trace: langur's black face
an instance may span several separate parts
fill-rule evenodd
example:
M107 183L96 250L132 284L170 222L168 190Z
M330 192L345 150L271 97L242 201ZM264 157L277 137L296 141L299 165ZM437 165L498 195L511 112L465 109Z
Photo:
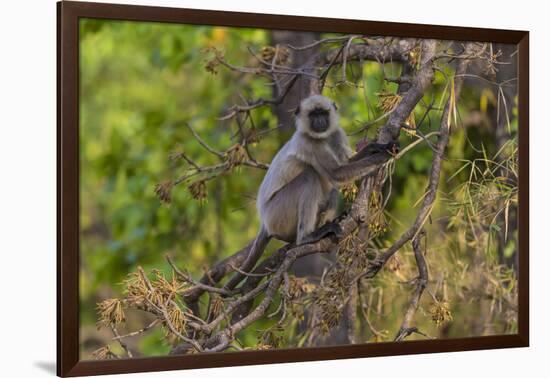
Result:
M325 132L329 128L330 124L330 111L321 107L316 107L308 113L310 123L310 127L312 131L319 133Z

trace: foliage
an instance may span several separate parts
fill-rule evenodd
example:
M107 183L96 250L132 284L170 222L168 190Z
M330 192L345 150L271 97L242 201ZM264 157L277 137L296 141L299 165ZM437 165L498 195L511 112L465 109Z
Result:
M179 296L196 284L192 277L200 276L207 267L239 250L254 237L258 227L253 198L264 174L257 162L269 162L284 141L277 137L277 122L269 106L257 107L246 116L226 117L236 104L243 104L245 99L272 98L272 89L263 77L227 69L223 62L237 62L242 66L257 67L263 59L284 66L290 62L290 52L270 45L270 32L262 30L83 19L81 23L80 130L81 267L80 278L82 358L116 358L124 352L106 329L116 324L129 332L141 328L137 337L124 339L127 347L144 355L165 355L171 346L188 339L189 328L199 322ZM431 278L416 317L417 337L462 337L515 332L517 307L516 268L513 263L517 241L515 222L517 202L517 120L514 104L506 104L511 111L506 133L507 144L498 145L494 117L501 112L501 88L479 81L468 82L452 117L456 117L442 169L438 198L424 227L427 235L424 249ZM312 303L320 308L318 328L327 336L341 323L346 296L338 290L377 257L377 250L385 249L413 222L425 191L432 160L432 148L420 138L438 130L443 103L453 90L447 83L454 69L448 64L436 71L433 85L407 119L400 145L412 147L391 169L391 196L386 186L373 191L369 199L371 208L376 208L368 222L373 239L367 246L354 233L340 242L336 254L337 267L321 278L286 276L284 286L271 305L272 312L241 333L233 347L262 349L308 345L310 336L300 327ZM380 119L401 101L396 83L384 79L399 76L401 67L396 63L359 62L347 64L346 83L341 84L341 72L330 72L324 92L337 100L343 128L352 136L354 146L366 137L373 139L379 122L365 128L369 121ZM361 342L386 341L398 330L417 273L413 250L405 245L376 277L360 283L358 328ZM228 304L223 295L211 294L211 316L221 315ZM348 205L357 195L357 186L349 185L342 192ZM417 47L410 53L414 68L421 63ZM174 258L174 266L163 261L166 254ZM246 123L244 142L237 139ZM179 274L175 266L186 267Z

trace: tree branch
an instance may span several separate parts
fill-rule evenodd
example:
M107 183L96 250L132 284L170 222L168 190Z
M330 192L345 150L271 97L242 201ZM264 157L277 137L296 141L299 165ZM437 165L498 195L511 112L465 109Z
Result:
M416 287L407 309L401 326L394 340L395 341L402 341L408 336L413 333L418 332L417 328L412 326L414 316L419 306L419 303L424 290L426 288L428 281L428 268L422 251L420 247L421 238L425 236L425 232L420 232L419 235L412 240L412 244L419 275L416 280Z
M377 258L368 271L362 274L361 277L373 277L398 250L407 242L416 236L430 214L436 197L437 189L439 182L444 152L448 144L451 126L451 113L456 105L456 102L460 94L463 82L463 75L466 73L470 60L461 60L452 83L453 88L443 111L438 139L432 160L432 166L429 179L429 185L414 223L395 243ZM388 121L388 129L393 130L395 124ZM468 51L474 51L474 44L468 44Z

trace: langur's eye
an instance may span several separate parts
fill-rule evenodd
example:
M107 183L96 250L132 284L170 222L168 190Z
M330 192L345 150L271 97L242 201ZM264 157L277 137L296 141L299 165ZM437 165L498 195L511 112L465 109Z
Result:
M335 103L334 101L333 103L332 103L335 110L338 110L338 108Z
M298 115L300 112L300 106L297 106L295 111L295 115Z

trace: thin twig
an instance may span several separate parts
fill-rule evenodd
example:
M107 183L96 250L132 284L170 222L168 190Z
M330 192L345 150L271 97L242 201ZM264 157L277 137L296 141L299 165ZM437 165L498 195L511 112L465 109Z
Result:
M117 329L116 328L113 324L110 324L110 327L115 337L112 339L118 341L119 344L126 353L129 358L133 358L133 354L127 345L127 344L122 341Z

